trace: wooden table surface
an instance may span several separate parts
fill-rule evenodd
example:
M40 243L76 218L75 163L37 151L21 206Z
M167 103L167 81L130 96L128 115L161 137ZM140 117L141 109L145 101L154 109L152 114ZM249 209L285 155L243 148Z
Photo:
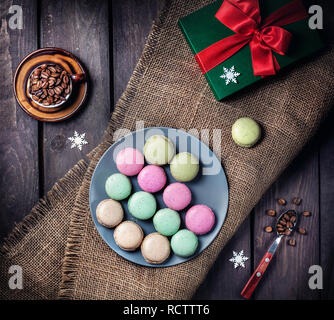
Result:
M109 2L105 0L84 1L80 0L67 1L63 0L3 0L0 9L1 20L0 41L0 83L1 87L0 106L0 239L4 238L16 222L22 220L41 196L79 160L99 143L115 103L122 93L139 58L152 23L164 4L164 0L122 0ZM283 242L252 299L334 299L334 183L334 116L332 112L326 119L318 134L293 163L267 192L223 251L195 295L194 299L240 299L241 290L274 237L274 233L268 234L263 231L264 227L273 223L273 219L265 214L266 209L280 209L276 202L277 197L286 198L289 208L294 195L303 198L299 211L307 210L312 212L311 218L302 218L301 223L307 230L307 236L295 235L296 247L292 247ZM49 46L61 47L77 55L90 72L91 88L88 102L81 112L69 120L56 124L42 123L28 117L15 102L10 86L14 70L22 58L33 50ZM23 30L8 29L8 4L17 4L23 7ZM308 285L310 265L320 265L323 270L323 290L311 290ZM82 151L71 149L68 137L73 136L74 132L84 133L88 144L83 146ZM233 252L242 250L248 258L244 268L235 269L229 260ZM334 32L333 19L329 13L334 11L333 1L322 1L325 14L325 27ZM306 1L312 4L320 1Z

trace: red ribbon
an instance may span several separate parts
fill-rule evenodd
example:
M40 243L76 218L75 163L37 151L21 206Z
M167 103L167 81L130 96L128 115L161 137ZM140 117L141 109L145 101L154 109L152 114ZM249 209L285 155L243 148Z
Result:
M281 27L298 21L307 18L308 15L301 1L302 0L294 0L276 11L262 21L260 11L258 0L224 0L222 5L215 16L218 20L236 33L233 35L217 42L196 54L195 57L203 73L207 72L231 57L243 47L249 43L251 51L254 75L257 76L267 76L276 74L280 67L272 51L274 51L281 55L285 55L292 39L292 34Z

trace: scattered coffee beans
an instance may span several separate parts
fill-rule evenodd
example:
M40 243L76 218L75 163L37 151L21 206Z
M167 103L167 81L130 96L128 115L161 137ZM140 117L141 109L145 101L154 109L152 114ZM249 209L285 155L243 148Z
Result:
M277 201L280 205L285 206L286 204L286 200L282 198L278 199Z
M273 231L272 227L269 226L265 228L265 232L270 233Z
M296 244L296 240L294 239L290 239L289 238L288 243L290 246L295 246Z
M276 211L272 209L268 210L267 211L267 215L272 216L272 217L276 216Z
M54 64L43 64L34 70L30 77L29 85L28 89L34 101L41 103L46 106L52 105L56 105L66 100L67 95L70 93L70 79L68 74L60 65Z
M293 202L294 204L299 206L301 204L302 200L301 198L297 197L296 196L293 200Z
M276 225L276 229L278 233L283 235L290 236L295 225L297 220L296 212L293 210L288 210L280 219ZM302 198L296 197L292 199L292 203L298 206L302 203ZM273 209L270 209L265 212L269 216L275 217L277 212ZM292 246L296 246L296 239L291 238L287 240L288 245ZM287 204L286 200L283 198L279 198L277 201L279 205L284 206ZM299 227L297 230L300 235L306 235L307 233L305 228ZM269 226L263 228L265 232L269 233L273 232L273 228ZM309 211L304 211L302 216L308 217L313 214Z
M311 212L307 211L304 211L303 214L303 216L307 217L311 216Z
M298 232L303 235L305 235L307 233L305 228L300 227L299 229L298 227Z

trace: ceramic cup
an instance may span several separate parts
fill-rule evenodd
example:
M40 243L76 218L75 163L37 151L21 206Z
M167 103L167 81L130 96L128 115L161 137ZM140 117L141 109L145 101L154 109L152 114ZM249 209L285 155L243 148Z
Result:
M73 92L73 86L77 83L79 83L85 80L85 74L68 74L69 78L69 85L70 91L63 101L57 104L51 104L47 106L33 99L32 94L27 90L28 93L30 98L38 107L38 109L50 112L57 110L58 110L66 104L70 98ZM27 83L27 89L28 87L29 89L31 76L37 68L38 68L43 64L39 65L35 68L32 71L29 75Z

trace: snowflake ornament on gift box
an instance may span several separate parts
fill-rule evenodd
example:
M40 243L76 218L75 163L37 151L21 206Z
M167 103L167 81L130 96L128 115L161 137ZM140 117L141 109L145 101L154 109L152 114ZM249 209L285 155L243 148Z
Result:
M228 85L232 82L237 84L237 77L241 74L235 71L235 66L233 66L229 69L224 67L223 66L224 74L220 76L220 78L225 79L225 84Z
M236 268L240 267L245 268L245 263L243 263L249 259L249 258L245 256L244 255L244 251L242 250L238 253L234 251L233 252L233 257L228 260L233 263L234 263L234 268Z
M87 133L80 134L79 135L77 131L74 131L74 135L73 137L69 137L68 140L69 140L73 143L71 145L71 149L75 148L75 147L79 149L80 151L82 150L82 146L88 144L88 143L85 139L85 134Z

